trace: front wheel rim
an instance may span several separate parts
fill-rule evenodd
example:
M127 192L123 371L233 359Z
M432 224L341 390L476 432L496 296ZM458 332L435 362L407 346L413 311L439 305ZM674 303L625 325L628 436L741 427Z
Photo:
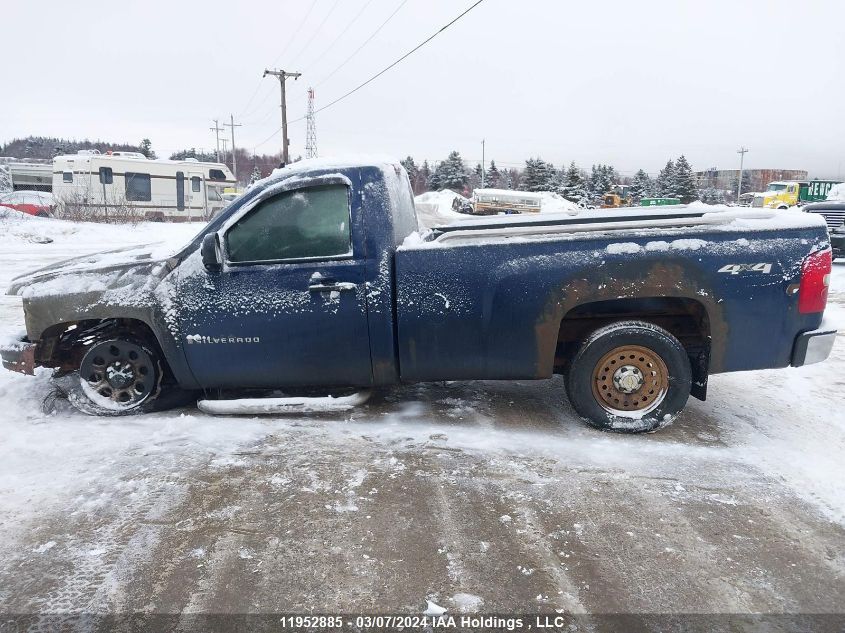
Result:
M657 408L665 399L669 386L669 375L667 367L661 356L651 349L636 345L625 345L614 348L601 357L594 367L592 374L592 389L596 402L607 412L613 415L630 418L640 418Z
M94 403L110 410L129 410L139 406L152 396L156 386L157 372L154 360L144 348L128 341L112 340L99 343L91 347L85 355L80 366L79 377L83 391Z

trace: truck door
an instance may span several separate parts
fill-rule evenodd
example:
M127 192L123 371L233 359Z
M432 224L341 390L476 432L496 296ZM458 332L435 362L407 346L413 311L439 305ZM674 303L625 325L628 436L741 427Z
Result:
M361 217L351 210L349 186L336 178L327 177L312 185L266 195L229 220L218 233L224 263L221 271L211 272L186 260L178 291L180 331L187 360L196 379L204 387L267 387L303 385L370 385L372 380L365 292L366 276Z

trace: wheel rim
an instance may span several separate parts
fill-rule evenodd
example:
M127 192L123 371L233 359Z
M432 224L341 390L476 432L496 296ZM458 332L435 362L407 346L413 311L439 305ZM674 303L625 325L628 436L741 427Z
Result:
M127 410L138 406L152 396L156 386L157 372L154 361L148 352L138 345L125 341L113 340L99 343L91 347L83 358L79 374L82 387L87 396L97 404L114 410Z
M669 376L665 362L657 353L648 348L635 345L625 345L613 349L603 356L596 364L593 371L592 384L593 395L601 407L610 413L626 417L640 417L659 406L668 392Z

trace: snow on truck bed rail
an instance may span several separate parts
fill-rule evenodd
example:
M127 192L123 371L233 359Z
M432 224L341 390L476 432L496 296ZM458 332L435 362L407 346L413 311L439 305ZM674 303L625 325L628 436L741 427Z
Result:
M658 209L637 207L607 210L584 210L556 214L474 217L434 227L424 236L410 236L399 249L406 250L437 248L449 245L472 245L500 242L580 239L610 232L628 237L653 237L660 234L713 232L721 230L744 233L826 227L822 217L797 210L763 210L694 203Z

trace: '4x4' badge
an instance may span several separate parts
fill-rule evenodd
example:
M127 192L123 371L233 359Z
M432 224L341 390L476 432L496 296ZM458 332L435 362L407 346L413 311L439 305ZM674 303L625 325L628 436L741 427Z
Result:
M718 270L719 273L726 273L734 275L744 272L749 272L770 273L772 268L772 263L758 263L756 264L727 264Z

